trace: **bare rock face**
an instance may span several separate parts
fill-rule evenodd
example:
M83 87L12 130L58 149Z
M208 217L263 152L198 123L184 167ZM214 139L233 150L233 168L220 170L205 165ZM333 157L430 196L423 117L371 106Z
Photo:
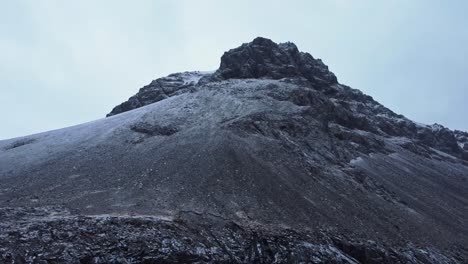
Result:
M137 108L159 101L173 95L176 95L186 91L201 79L205 82L209 80L211 81L231 79L263 78L280 79L290 77L303 77L318 87L323 86L327 86L338 83L336 77L320 59L314 59L310 54L299 51L295 44L289 42L285 43L277 44L270 40L265 38L258 37L251 42L226 52L221 58L221 63L219 68L214 74L199 72L188 72L172 74L166 77L155 80L150 84L140 89L138 93L127 101L114 108L107 116L110 116Z
M336 78L320 60L300 51L291 43L277 44L268 39L258 38L222 55L220 68L214 72L183 72L156 79L125 102L115 107L107 118L71 127L13 139L0 141L0 263L341 263L467 263L468 259L468 133L451 130L440 125L420 124L392 111L360 91L337 82Z
M221 63L220 68L214 73L214 78L226 79L239 78L237 79L256 78L263 78L280 79L290 77L304 77L312 83L318 86L337 84L337 78L320 59L314 59L310 54L299 51L295 44L289 42L285 43L277 44L270 40L265 38L258 37L251 42L243 45L235 49L230 50L221 57Z
M125 102L115 107L107 116L111 116L120 113L128 111L153 103L160 101L174 95L189 91L201 78L210 74L196 71L194 72L185 72L172 74L166 77L160 78L153 81L148 85L140 89L138 93L130 98Z

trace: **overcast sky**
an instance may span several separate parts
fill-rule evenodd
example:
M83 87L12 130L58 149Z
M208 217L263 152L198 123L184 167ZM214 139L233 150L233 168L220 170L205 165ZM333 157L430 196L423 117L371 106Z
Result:
M254 1L250 0L220 1L189 0L185 1L82 1L26 1L0 1L0 140L68 126L104 117L114 106L124 101L152 80L174 72L193 70L213 70L217 68L223 52L259 36L270 38L276 42L292 41L302 50L322 59L338 77L339 82L361 90L396 112L422 123L440 123L453 129L468 130L468 1L397 0L393 1L310 0L298 1Z

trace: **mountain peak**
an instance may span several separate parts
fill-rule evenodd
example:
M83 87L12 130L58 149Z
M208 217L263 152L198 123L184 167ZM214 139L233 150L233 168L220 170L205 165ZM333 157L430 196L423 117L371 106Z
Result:
M221 58L221 63L219 68L215 73L213 77L219 79L234 79L257 78L264 78L279 79L293 77L304 77L313 84L318 85L328 85L337 83L336 77L320 59L316 59L308 53L300 52L295 44L290 42L282 43L278 44L269 39L261 37L257 37L251 43L245 43L238 47L225 52Z
M198 84L209 82L221 81L231 79L272 79L295 78L302 78L306 80L316 89L322 89L338 83L337 78L320 59L316 59L308 53L301 52L293 42L287 42L278 44L268 38L258 37L249 43L245 43L238 47L225 52L222 56L220 66L214 73L194 72L176 73L169 76L160 78L153 81L148 85L140 89L138 93L116 107L106 116L110 116L144 106L183 92Z
M277 44L266 38L258 38L225 53L216 72L179 72L153 81L109 114L115 116L71 127L13 139L0 141L0 214L1 220L0 263L35 261L39 263L99 262L242 263L468 263L468 209L468 133L453 131L438 124L428 125L416 123L388 109L360 91L336 82L334 76L320 60L298 50L293 43Z
M277 44L275 43L270 39L262 37L256 37L251 43L256 45L267 46L273 46Z

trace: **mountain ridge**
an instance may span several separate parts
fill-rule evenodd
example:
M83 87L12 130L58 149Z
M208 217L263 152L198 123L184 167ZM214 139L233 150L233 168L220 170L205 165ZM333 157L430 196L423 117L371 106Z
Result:
M336 101L345 103L348 98L361 102L374 104L377 108L385 108L385 113L377 113L385 117L403 120L418 128L411 127L412 134L404 134L411 138L415 138L440 150L449 152L464 160L468 161L468 154L464 150L464 142L468 136L467 132L459 131L453 131L439 124L425 125L412 121L401 115L396 114L376 101L370 96L364 94L360 91L338 83L337 78L320 59L316 59L308 53L300 52L295 44L290 42L277 44L269 39L258 37L251 42L243 44L239 47L225 52L222 57L219 69L213 72L187 72L177 73L154 80L148 85L144 87L127 101L115 107L107 116L111 116L162 100L170 96L190 91L195 85L231 79L274 79L295 78L296 82L327 94ZM396 134L395 128L387 127L385 133ZM346 93L339 93L340 89L346 89ZM439 137L443 139L442 143L436 141ZM335 99L334 96L341 96Z

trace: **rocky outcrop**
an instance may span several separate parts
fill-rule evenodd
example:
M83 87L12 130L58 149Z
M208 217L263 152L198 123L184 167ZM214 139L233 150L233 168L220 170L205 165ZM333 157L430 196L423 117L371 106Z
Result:
M219 68L213 75L213 79L231 79L262 78L280 79L291 77L304 77L317 87L335 84L337 83L336 77L320 59L315 59L308 53L300 52L294 43L289 42L277 44L270 40L265 38L258 37L249 43L246 43L237 48L227 51L221 58L221 63Z
M126 101L119 105L113 108L111 112L106 116L110 116L128 111L153 103L160 101L171 96L183 93L188 91L195 85L196 85L201 78L210 74L211 73L195 71L191 72L176 73L165 77L154 80L148 85L141 88L137 94L131 97Z
M160 78L155 80L148 85L140 89L138 93L125 102L115 107L107 116L110 116L144 106L181 93L187 91L187 89L197 84L200 78L204 84L208 82L230 79L265 78L278 79L290 77L302 77L306 79L317 88L324 87L337 83L336 77L320 59L315 59L308 53L300 52L294 43L285 43L277 44L270 40L265 38L258 37L251 42L226 52L221 58L221 63L219 69L213 74L210 72L188 72L172 74L166 77Z

